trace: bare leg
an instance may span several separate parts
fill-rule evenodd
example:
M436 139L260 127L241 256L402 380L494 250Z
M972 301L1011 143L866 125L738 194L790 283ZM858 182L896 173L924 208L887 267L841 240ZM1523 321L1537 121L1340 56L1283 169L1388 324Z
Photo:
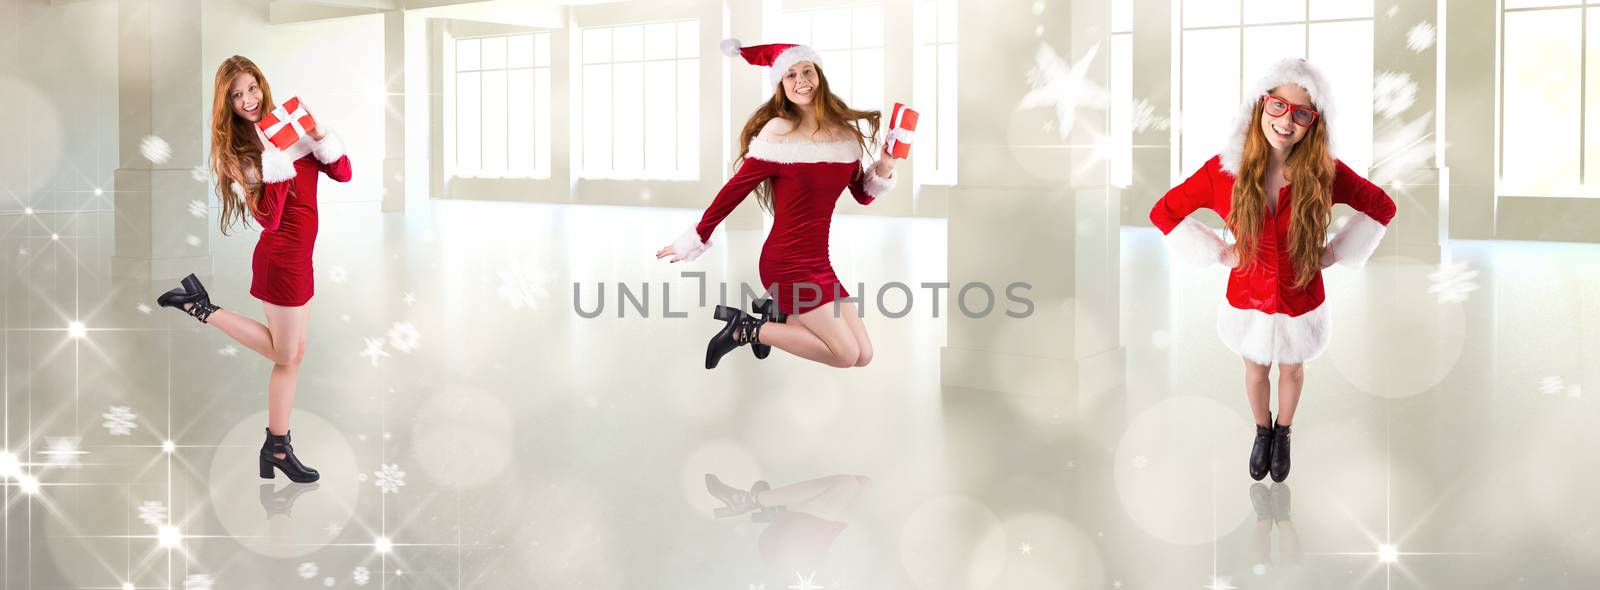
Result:
M782 506L791 511L800 512L827 519L835 519L847 509L871 482L866 476L834 475L788 485L761 492L756 495L757 502L766 506Z
M272 358L274 365L268 381L268 402L269 417L268 430L274 435L283 435L289 433L289 419L293 408L298 372L304 351L306 331L309 315L309 306L285 307L263 303L270 331L273 338L275 351L292 351L291 354L279 354ZM283 454L275 454L279 458L283 458Z
M1292 426L1295 413L1302 393L1304 382L1304 364L1279 364L1279 376L1278 391L1279 407L1277 423L1286 426Z
M873 358L873 347L863 322L853 304L847 302L840 305L840 313L855 339L859 353L855 367L866 367Z
M859 361L861 351L844 317L835 317L834 306L825 305L800 314L789 316L787 323L767 323L760 329L760 342L813 361L841 368L854 367ZM838 308L840 316L852 316L856 313L853 304L845 303Z
M1270 416L1269 406L1271 393L1270 388L1270 365L1260 365L1245 359L1245 382L1248 400L1256 426L1269 426Z
M268 327L252 319L224 309L219 309L208 317L208 323L234 340L270 360L277 358L273 346L273 339Z

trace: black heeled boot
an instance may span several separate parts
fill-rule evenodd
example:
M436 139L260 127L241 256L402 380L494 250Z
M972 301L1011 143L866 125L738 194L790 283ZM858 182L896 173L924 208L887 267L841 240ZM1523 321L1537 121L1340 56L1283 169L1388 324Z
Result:
M321 484L313 483L308 485L292 484L286 485L281 489L274 489L274 485L269 483L261 483L258 490L259 501L268 518L276 515L291 516L294 504L300 495L316 490Z
M739 309L718 305L714 312L714 318L727 323L708 343L705 366L706 369L714 369L722 357L733 350L748 343L759 344L759 332L761 327L767 320L753 317Z
M198 279L194 274L190 274L181 280L181 288L171 290L159 296L156 302L162 307L172 307L189 314L203 323L207 323L207 318L213 313L221 308L210 303L208 294Z
M1270 462L1270 472L1274 482L1281 482L1285 480L1289 473L1291 465L1290 456L1290 442L1291 426L1278 425L1275 421L1272 436L1272 446Z
M290 434L274 435L268 429L266 439L260 452L259 465L260 477L264 479L274 479L274 466L292 481L298 483L310 483L318 480L321 476L316 470L302 464L297 457L290 442ZM281 452L286 457L279 459L273 455Z
M1272 427L1257 425L1253 445L1249 459L1249 474L1252 479L1259 481L1266 477L1269 471L1272 452ZM1273 423L1269 412L1269 424Z
M782 510L781 507L770 507L762 505L756 498L758 493L772 489L766 481L757 481L749 491L740 490L724 483L713 474L706 474L705 479L707 491L725 506L714 508L714 516L718 518L734 517L753 512L751 518L753 522L770 522L777 513Z
M756 316L763 320L771 322L784 323L786 319L786 315L779 311L774 301L768 297L753 301L753 307ZM771 345L756 343L751 346L756 359L765 359L770 355Z

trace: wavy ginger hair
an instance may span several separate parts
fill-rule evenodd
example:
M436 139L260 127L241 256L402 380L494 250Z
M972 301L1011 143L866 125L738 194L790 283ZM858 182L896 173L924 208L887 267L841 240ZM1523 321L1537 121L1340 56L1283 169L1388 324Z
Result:
M1320 260L1331 216L1331 189L1335 174L1334 162L1330 152L1325 118L1319 116L1302 138L1291 148L1285 163L1285 177L1292 188L1289 208L1292 216L1287 238L1290 258L1294 273L1294 287L1302 287L1311 282L1321 268ZM1258 236L1265 221L1266 198L1278 199L1276 195L1265 195L1265 175L1271 150L1261 128L1264 105L1264 98L1252 110L1251 123L1246 129L1241 160L1232 193L1231 210L1225 223L1236 239L1234 247L1239 257L1239 268L1243 269L1256 262Z
M881 111L855 110L831 92L827 79L820 64L812 63L817 73L818 83L812 104L819 124L818 132L829 130L845 130L866 152L870 144L876 149L876 137L880 127ZM754 111L740 133L740 152L734 163L736 170L748 153L751 140L755 138L766 124L775 118L781 118L791 123L797 128L802 120L801 106L788 100L780 80L771 99ZM762 181L755 189L757 199L765 210L773 211L771 179ZM870 127L870 132L862 132L859 121L866 121Z
M248 226L250 217L246 212L261 213L259 206L262 190L260 176L262 147L253 123L234 115L229 97L229 90L236 77L246 74L254 76L262 93L261 112L268 113L276 108L269 84L258 66L246 57L235 55L225 60L216 71L210 135L210 166L216 181L216 187L222 206L220 222L222 232L226 235L235 222ZM252 170L257 174L253 181L247 173ZM234 185L240 187L239 191L233 190Z

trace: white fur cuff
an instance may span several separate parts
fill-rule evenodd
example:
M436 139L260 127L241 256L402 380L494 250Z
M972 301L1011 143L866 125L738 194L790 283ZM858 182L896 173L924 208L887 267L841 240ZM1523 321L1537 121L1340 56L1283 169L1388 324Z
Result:
M710 248L709 240L702 242L698 234L696 226L691 225L688 229L677 237L672 244L674 253L678 259L686 262L695 260Z
M294 160L291 156L282 151L276 149L268 145L261 153L262 165L262 183L273 183L282 182L293 179L296 175Z
M1186 218L1170 232L1164 236L1163 241L1173 254L1196 266L1207 266L1211 264L1220 264L1227 245L1217 234L1203 224L1191 218Z
M312 151L318 161L326 164L330 164L336 161L345 154L343 144L338 135L330 130L325 130L324 136L322 140L316 144Z
M1322 261L1324 266L1339 263L1352 267L1362 267L1375 251L1386 231L1387 227L1369 216L1361 213L1355 213L1327 244L1323 250Z
M886 194L894 188L896 184L896 177L892 175L886 178L877 175L876 171L877 165L877 161L871 165L867 166L864 172L863 189L871 197L876 198Z

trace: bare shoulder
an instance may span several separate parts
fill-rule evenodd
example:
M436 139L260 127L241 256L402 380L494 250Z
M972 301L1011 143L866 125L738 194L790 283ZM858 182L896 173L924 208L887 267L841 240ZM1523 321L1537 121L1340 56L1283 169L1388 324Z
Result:
M795 128L794 124L780 117L774 117L765 124L757 136L768 139L777 139L787 135L793 132Z

